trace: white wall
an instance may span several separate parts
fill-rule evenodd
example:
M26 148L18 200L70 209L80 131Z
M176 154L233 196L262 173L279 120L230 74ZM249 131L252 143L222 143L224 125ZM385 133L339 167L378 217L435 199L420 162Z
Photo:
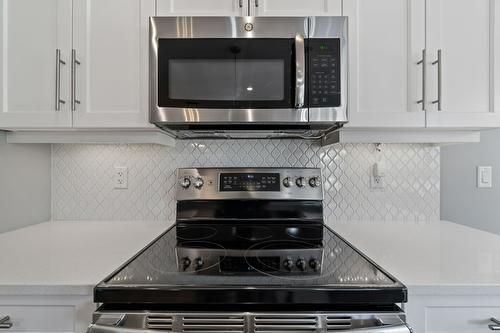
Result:
M441 148L441 218L470 226L480 229L500 234L500 130L489 130L481 132L481 143L449 146ZM493 189L479 189L476 185L476 166L493 166Z
M51 215L51 149L49 145L9 144L5 142L5 134L0 131L0 232L8 231L32 224L49 220Z

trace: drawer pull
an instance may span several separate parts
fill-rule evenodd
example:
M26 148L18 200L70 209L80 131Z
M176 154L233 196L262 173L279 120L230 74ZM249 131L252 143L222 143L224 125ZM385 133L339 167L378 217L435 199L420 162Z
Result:
M0 319L0 329L8 329L12 327L13 325L11 321L10 323L10 317L8 316L6 316Z
M490 322L491 321L495 324L491 324L488 326L490 329L491 330L500 330L500 321L495 318L491 317L493 318L490 318Z

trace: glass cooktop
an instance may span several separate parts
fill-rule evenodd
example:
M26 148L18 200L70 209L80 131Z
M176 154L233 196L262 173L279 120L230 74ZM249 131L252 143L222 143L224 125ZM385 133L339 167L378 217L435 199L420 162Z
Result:
M239 286L247 287L253 286L344 287L394 286L397 281L368 259L330 229L322 225L316 226L297 226L289 227L277 225L220 225L216 227L208 225L198 226L174 226L103 283L109 286L178 286L201 287Z

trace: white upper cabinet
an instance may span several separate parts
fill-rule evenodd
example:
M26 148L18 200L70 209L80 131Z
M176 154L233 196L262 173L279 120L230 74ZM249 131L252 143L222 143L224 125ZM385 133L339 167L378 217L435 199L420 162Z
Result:
M73 47L78 64L73 62L74 88L73 115L73 126L80 128L117 127L136 128L153 126L148 123L148 47L149 17L155 14L155 0L74 0L73 13Z
M500 2L496 0L433 0L427 2L427 38L429 62L428 82L427 127L500 127ZM432 64L437 60L439 50L441 50L441 63ZM441 65L441 82L438 81L439 67Z
M348 109L349 121L348 127L394 127L403 128L410 127L421 128L425 127L425 114L422 103L417 103L422 99L423 87L422 83L423 67L419 62L422 58L422 53L425 48L425 0L343 0L343 15L348 16L349 22L349 105Z
M342 0L306 0L308 1L300 0L249 0L249 15L256 16L320 16L324 15L333 16L341 16Z
M70 78L68 69L71 44L71 0L0 0L0 128L8 128L71 127L69 108L69 82ZM60 62L56 64L56 51L60 50Z
M248 15L248 0L157 0L157 15L160 16L244 16Z

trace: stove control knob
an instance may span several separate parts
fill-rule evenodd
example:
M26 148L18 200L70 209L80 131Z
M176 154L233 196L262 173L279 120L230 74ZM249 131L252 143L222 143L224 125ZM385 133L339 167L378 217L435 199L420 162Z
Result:
M297 187L301 188L304 187L304 179L303 177L299 177L296 179L296 183Z
M198 189L202 189L200 188L202 187L204 183L203 179L198 177L198 178L195 179L193 183L194 187Z
M296 265L301 271L305 271L306 267L306 263L304 259L298 259L296 263Z
M180 182L179 182L182 187L186 189L191 185L191 182L189 178L186 177L182 179L181 178Z
M283 179L283 185L288 188L289 187L291 186L291 182L289 177L287 177Z
M317 177L313 177L309 179L309 185L314 188L317 187L319 187L320 183L319 184L319 179Z
M204 264L203 260L201 260L203 259L199 257L194 260L195 269L198 270L202 268Z
M321 266L321 264L319 260L317 259L311 259L309 262L309 266L316 272L320 270Z
M288 258L284 260L283 264L284 268L288 270L289 271L291 271L293 267L293 261L289 258Z
M184 257L182 260L182 264L184 272L191 264L191 260L187 257Z

